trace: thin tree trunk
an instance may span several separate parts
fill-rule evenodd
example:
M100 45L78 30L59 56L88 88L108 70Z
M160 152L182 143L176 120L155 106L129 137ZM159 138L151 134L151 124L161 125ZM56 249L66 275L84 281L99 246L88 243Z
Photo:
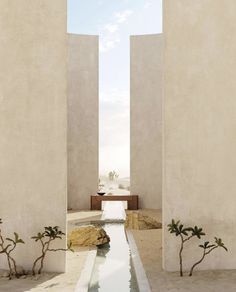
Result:
M39 270L38 269L38 274L41 274L43 268L45 256L46 255L46 251L42 256Z
M37 262L41 259L43 255L41 255L41 256L37 258L34 262L32 269L32 275L35 275L35 269Z
M10 255L9 253L9 257L13 264L14 268L15 275L18 279L18 275L17 271L16 262Z
M205 249L201 259L193 265L190 271L189 276L192 276L194 268L199 264L202 262L205 257L206 253L205 255Z
M9 268L9 279L13 278L12 277L12 269L9 255L7 254L6 253L7 257L7 260Z
M207 255L212 252L212 251L218 247L219 246L215 246L206 252L205 248L204 251L204 252L201 259L193 265L190 271L189 276L192 276L194 268L202 262L206 255Z
M183 239L181 236L181 247L179 252L179 256L180 270L180 275L182 278L183 274L182 259L183 244Z

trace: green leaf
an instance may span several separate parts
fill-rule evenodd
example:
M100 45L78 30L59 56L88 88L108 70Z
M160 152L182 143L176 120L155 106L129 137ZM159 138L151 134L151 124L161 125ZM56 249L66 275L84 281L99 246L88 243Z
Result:
M180 221L175 222L175 221L173 218L170 224L168 224L168 230L170 233L174 233L177 236L181 234L181 231L183 227L182 223L179 227L179 223Z
M208 248L207 247L209 243L209 241L206 241L204 244L204 248Z
M197 236L200 240L201 236L203 236L206 234L201 230L203 229L196 226L193 228L192 229L192 236Z
M19 235L15 232L14 231L15 241L16 242L17 242L19 238Z
M72 242L70 241L67 245L68 250L72 251L73 253L74 251L74 249L72 247Z
M182 235L183 233L186 237L188 235L187 231L184 229L183 231L182 229Z
M218 246L223 248L224 249L226 250L224 251L228 251L227 247L225 246L221 238L219 238L215 237L215 242Z
M59 226L53 226L55 227L50 226L46 226L45 228L44 226L44 231L41 235L41 233L38 233L37 239L36 237L34 237L35 241L36 241L44 237L48 237L52 240L58 239L62 239L62 236L66 235L65 234L65 233L61 231Z
M43 237L44 239L45 233L42 233L38 232L37 236L32 236L31 238L35 240L37 243L37 241L42 239Z

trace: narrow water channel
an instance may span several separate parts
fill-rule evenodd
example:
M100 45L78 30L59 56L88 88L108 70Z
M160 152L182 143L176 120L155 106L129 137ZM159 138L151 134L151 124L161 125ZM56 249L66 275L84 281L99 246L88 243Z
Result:
M109 246L104 246L98 249L93 272L88 292L138 292L137 282L132 264L129 245L126 238L124 227L124 223L109 223L104 223L103 227L109 236L111 240ZM122 202L108 202L114 204L107 204L104 210L103 218L111 220L112 219L124 219L125 214Z

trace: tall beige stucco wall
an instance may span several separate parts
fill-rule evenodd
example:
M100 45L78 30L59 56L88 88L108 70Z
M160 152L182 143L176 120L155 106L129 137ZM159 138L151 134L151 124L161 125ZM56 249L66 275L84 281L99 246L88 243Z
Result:
M143 35L131 36L130 42L131 50L131 81L130 85L131 89L131 99L130 103L131 119L131 136L130 147L131 163L130 167L131 187L131 194L135 194L139 195L140 208L155 208L160 209L162 206L162 80L163 76L162 65L162 34L155 34L153 35Z
M236 222L236 182L235 178L236 168L236 81L236 27L235 22L236 0L202 0L198 1L192 0L164 0L164 51L165 74L164 81L164 185L163 189L164 229L164 268L169 271L178 270L178 238L168 234L166 226L172 218L178 219L187 225L197 225L202 226L207 234L203 240L214 240L214 236L221 237L230 251L227 253L222 249L215 250L198 268L203 269L236 269L236 234L235 230ZM199 241L195 240L186 244L184 255L184 268L189 268L195 260L200 258L202 250L198 247Z
M40 244L33 241L31 237L48 225L57 225L66 232L66 188L67 184L66 173L66 87L67 59L66 12L67 6L65 0L39 0L35 1L27 0L0 0L0 133L0 216L3 220L2 233L7 236L12 236L13 232L18 232L21 238L25 241L25 245L19 244L14 255L18 264L28 269L32 267L33 260L41 253ZM48 255L45 264L45 271L65 271L65 252ZM63 239L53 247L65 247L67 240ZM4 265L4 256L1 255L0 266Z
M98 36L82 35L68 34L69 49L68 66L68 209L90 209L90 195L96 194L98 185Z

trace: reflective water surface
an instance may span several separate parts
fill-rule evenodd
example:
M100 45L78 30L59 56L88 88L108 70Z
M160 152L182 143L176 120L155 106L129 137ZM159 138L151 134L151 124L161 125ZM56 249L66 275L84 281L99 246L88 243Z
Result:
M126 237L124 229L124 224L120 223L106 223L103 227L111 238L110 245L104 246L98 249L96 260L92 277L90 284L89 291L90 292L137 292L138 290L136 279L132 265L129 246ZM122 202L109 202L105 207L103 217L105 219L111 219L111 217L115 219L120 219L124 218L125 214Z

